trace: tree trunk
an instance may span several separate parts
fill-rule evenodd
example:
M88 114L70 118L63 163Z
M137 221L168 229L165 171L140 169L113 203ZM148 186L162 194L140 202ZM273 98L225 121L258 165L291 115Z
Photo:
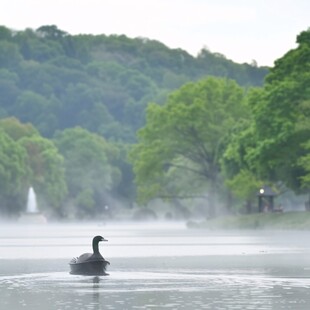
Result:
M217 193L216 182L215 180L211 180L210 189L208 195L208 208L207 217L210 218L215 218L216 216L216 209Z
M252 212L252 204L251 200L248 200L247 198L246 203L246 212L247 214L251 214Z

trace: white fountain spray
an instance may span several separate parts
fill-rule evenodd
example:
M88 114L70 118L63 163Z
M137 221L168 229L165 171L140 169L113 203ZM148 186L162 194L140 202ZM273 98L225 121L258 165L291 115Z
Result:
M37 206L36 195L33 188L34 187L30 187L28 193L27 204L27 208L26 212L29 213L37 213L39 212Z

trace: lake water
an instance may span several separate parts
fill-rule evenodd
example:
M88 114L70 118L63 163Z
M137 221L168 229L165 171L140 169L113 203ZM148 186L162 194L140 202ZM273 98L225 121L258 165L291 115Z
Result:
M122 309L243 309L310 309L310 232L224 231L219 232L187 229L183 223L146 224L66 224L58 225L2 225L0 229L0 308L13 310L22 309L32 310L41 309L61 310L72 309ZM70 275L68 263L72 257L90 251L92 237L98 233L110 241L99 244L102 255L111 262L108 271L111 275L98 277Z

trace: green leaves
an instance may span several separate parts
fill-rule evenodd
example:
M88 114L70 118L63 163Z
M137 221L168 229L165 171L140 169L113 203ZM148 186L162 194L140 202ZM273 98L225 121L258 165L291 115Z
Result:
M0 194L2 198L5 198L5 200L9 200L10 195L13 199L21 190L28 171L27 168L27 154L24 148L15 141L2 129L0 129L0 150L1 148L0 157ZM0 206L5 207L3 200Z
M172 196L182 193L195 193L206 190L206 186L214 187L220 184L220 168L219 160L223 151L225 138L234 126L237 120L241 118L244 112L243 102L244 92L233 80L209 78L195 83L188 83L170 95L165 105L161 106L154 104L148 106L147 113L147 125L138 132L139 143L133 147L131 154L131 161L133 162L139 196L143 202L156 197ZM192 180L200 180L200 185ZM204 189L201 188L204 181Z
M57 133L55 137L55 142L64 158L66 181L68 185L69 195L70 200L73 200L77 205L95 212L94 208L102 209L104 205L108 203L109 195L111 191L118 183L120 179L120 172L117 167L114 167L113 162L118 158L118 149L100 136L78 127Z
M35 135L30 137L25 137L19 140L19 144L23 146L26 150L28 155L28 164L30 168L30 172L28 176L28 184L33 186L38 194L38 197L42 199L49 207L56 208L60 208L67 193L67 187L65 179L64 163L64 159L59 153L53 142L38 135ZM44 197L44 200L41 198Z
M0 121L0 129L6 142L6 146L1 149L0 154L4 160L3 165L3 171L15 178L11 180L3 176L2 180L6 185L2 187L3 190L2 195L7 197L7 201L12 200L16 205L16 209L21 209L25 203L25 199L27 191L30 186L34 187L37 193L41 208L47 206L53 208L60 208L67 191L64 175L63 159L52 141L42 137L34 127L30 124L23 124L14 118L8 118ZM6 152L11 154L10 159L5 157Z
M225 169L230 180L227 184L238 194L238 186L233 187L243 178L244 170L252 173L254 178L269 183L277 184L293 190L297 193L307 191L309 175L308 159L310 132L310 73L310 52L309 31L301 34L298 38L299 46L295 49L290 51L283 57L277 61L275 67L271 69L271 73L267 76L265 86L261 89L252 90L248 93L247 100L250 108L252 121L247 124L244 128L240 128L238 136L233 136L230 140L223 159Z
M131 39L123 35L97 35L71 35L53 25L44 25L35 30L14 31L4 27L0 27L0 116L13 115L24 122L31 122L45 136L51 138L56 131L79 126L100 134L107 138L128 143L135 142L135 132L145 124L145 109L150 101L162 102L166 100L167 93L190 81L194 81L208 75L223 76L234 78L243 85L261 85L268 69L245 64L236 64L222 56L204 50L196 58L179 49L170 49L160 42L143 38Z
M299 45L295 50L291 50L282 58L277 61L275 66L267 77L265 86L262 91L260 98L256 99L252 97L250 101L253 108L253 114L255 125L255 129L257 136L256 158L258 161L260 168L258 172L264 178L274 182L279 181L285 183L287 187L291 188L297 192L301 191L301 179L304 178L305 172L298 163L301 157L305 156L306 152L304 145L310 138L310 129L308 124L310 123L309 114L309 105L305 104L310 100L310 46L307 32L303 32L298 39Z

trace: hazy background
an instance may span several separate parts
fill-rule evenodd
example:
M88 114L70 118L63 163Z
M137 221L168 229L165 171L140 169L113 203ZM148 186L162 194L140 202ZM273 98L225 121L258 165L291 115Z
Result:
M306 0L278 0L268 1L254 0L250 1L242 0L190 0L151 0L147 1L139 0L128 1L124 0L82 0L78 1L68 0L22 0L3 0L1 4L0 19L2 25L18 30L29 28L36 29L42 25L55 24L61 29L73 34L85 33L98 34L124 34L130 37L145 37L158 40L172 48L182 48L195 56L205 45L213 52L220 52L228 58L241 63L256 60L259 66L267 65L271 66L275 59L279 58L290 49L295 47L296 34L308 28L309 20L310 2Z

